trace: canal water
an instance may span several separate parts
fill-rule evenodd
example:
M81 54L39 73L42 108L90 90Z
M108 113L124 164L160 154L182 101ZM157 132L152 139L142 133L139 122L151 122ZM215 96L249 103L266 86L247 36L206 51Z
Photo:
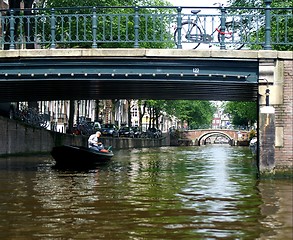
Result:
M91 169L55 169L53 159L49 156L0 158L0 239L133 239L137 240L148 239L284 239L292 239L292 180L287 179L273 180L263 179L258 181L255 160L247 147L231 147L227 145L211 145L196 147L170 147L123 150L116 151L113 160L106 164L97 166Z

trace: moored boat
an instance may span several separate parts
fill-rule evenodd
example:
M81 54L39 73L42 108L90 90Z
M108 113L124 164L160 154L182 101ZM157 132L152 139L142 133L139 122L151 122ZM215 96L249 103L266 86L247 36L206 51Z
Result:
M56 160L56 165L61 165L70 166L74 165L81 166L93 165L94 164L101 163L105 162L109 160L114 156L113 152L109 149L105 149L98 151L95 150L91 148L79 146L71 145L61 145L63 146L59 146L53 147L53 148L51 152L52 157Z

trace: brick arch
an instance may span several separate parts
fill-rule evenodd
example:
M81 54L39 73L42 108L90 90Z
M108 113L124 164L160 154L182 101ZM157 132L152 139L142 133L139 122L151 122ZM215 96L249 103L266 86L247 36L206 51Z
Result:
M182 132L180 137L183 139L187 139L192 141L196 143L194 144L198 145L199 140L202 140L203 137L210 134L211 135L216 135L216 134L224 136L231 140L231 145L234 145L237 140L238 142L238 136L239 132L241 134L243 138L247 138L248 133L249 132L245 130L219 129L198 129L194 130L189 130Z
M201 143L201 142L203 138L205 139L212 136L217 135L224 136L224 137L229 139L229 143L231 146L234 140L235 142L235 139L228 134L224 132L220 131L210 131L212 132L207 132L199 136L198 140L197 142L200 147Z

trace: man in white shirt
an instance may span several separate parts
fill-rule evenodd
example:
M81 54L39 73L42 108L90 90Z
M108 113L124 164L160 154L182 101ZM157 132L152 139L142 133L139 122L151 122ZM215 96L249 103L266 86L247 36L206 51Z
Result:
M101 136L101 132L97 131L96 133L91 135L88 140L88 144L89 148L92 148L98 151L101 151L99 150L104 149L104 147L102 143L102 142L99 141L99 137Z

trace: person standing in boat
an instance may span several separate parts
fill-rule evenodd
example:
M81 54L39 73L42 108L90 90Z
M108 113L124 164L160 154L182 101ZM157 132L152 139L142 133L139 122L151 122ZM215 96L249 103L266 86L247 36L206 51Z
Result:
M92 148L98 151L102 150L103 148L104 150L104 147L102 143L101 141L100 143L99 137L101 136L101 132L97 131L96 133L91 135L88 140L88 144L89 148Z

